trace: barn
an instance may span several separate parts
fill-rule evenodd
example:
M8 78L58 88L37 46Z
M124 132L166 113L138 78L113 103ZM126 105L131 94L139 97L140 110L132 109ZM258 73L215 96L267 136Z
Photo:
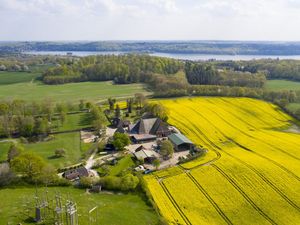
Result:
M168 138L173 145L175 150L176 151L180 151L191 150L195 147L194 146L193 142L189 140L186 136L183 135L178 133L175 133L170 135L169 134Z

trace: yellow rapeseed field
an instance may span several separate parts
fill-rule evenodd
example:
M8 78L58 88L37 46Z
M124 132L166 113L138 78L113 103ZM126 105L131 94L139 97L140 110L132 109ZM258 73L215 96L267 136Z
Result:
M208 149L206 156L184 164L180 166L145 176L145 182L161 214L169 224L261 224L300 224L300 134L284 132L294 120L275 106L269 103L257 100L245 98L184 98L172 100L162 100L161 103L168 108L170 113L168 122L176 127L197 145Z

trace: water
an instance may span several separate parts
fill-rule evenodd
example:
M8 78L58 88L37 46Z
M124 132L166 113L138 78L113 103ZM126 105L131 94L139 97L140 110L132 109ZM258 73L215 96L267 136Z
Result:
M289 59L300 60L300 55L224 55L202 54L187 54L165 53L152 53L148 55L156 56L172 58L176 59L189 60L209 60L213 59L218 60L232 60L236 61L243 60L247 60L245 61L256 59ZM81 57L93 55L116 55L125 54L128 52L110 51L104 51L106 52L101 51L97 52L83 51L32 51L30 52L25 52L26 54L47 55L67 55L67 53L72 53L72 55Z

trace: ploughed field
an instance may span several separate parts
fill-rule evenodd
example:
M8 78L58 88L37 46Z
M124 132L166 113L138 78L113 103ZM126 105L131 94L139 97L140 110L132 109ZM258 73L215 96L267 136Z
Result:
M252 99L242 98L184 98L186 99L166 100L159 101L170 110L169 122L177 127L197 145L205 147L208 151L204 159L200 158L182 165L158 172L144 177L148 188L163 217L171 224L296 224L300 224L300 135L282 131L289 126L293 119L279 110L276 106L265 102Z

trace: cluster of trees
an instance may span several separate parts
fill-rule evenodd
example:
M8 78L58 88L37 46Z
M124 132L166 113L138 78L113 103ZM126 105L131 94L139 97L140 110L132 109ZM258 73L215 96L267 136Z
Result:
M49 164L42 158L32 153L25 152L23 148L18 144L12 143L9 149L7 157L7 163L0 163L0 187L12 184L16 184L24 182L31 184L61 185L70 185L67 181L60 179L57 175L55 168Z
M150 102L152 103L146 103L144 107L143 108L143 112L147 112L148 113L152 116L157 117L166 122L168 119L169 110L162 104L160 103L156 103Z
M221 69L217 70L211 64L207 63L197 63L187 62L185 65L185 71L188 82L193 85L211 85L234 86L246 87L257 88L262 88L266 81L266 77L262 72L258 73L242 72L241 71L237 72L232 70Z
M128 54L126 55L121 55L117 56L113 55L97 56L90 56L78 59L67 63L61 64L54 68L49 68L43 75L43 81L48 84L61 84L69 82L92 81L104 81L113 80L115 83L122 84L140 82L145 82L145 79L149 73L170 74L175 73L182 67L182 63L176 60L172 59L156 57L152 57L148 55L142 55Z
M50 133L52 128L54 128L51 123L53 119L59 120L62 125L63 125L69 112L78 110L78 108L82 107L82 111L86 106L81 106L85 103L80 102L79 106L69 103L60 102L54 103L51 99L47 99L41 102L29 102L21 100L17 100L4 101L0 101L0 137L20 136L27 137L31 137L39 135L46 135ZM91 118L94 126L98 128L103 125L103 121L105 118L101 110L89 103L88 102L88 106L90 106Z
M280 60L264 59L260 59L262 60L240 61L236 61L216 62L212 63L219 67L225 67L232 70L245 72L256 73L262 71L265 73L268 79L282 79L300 81L300 61L298 60Z

